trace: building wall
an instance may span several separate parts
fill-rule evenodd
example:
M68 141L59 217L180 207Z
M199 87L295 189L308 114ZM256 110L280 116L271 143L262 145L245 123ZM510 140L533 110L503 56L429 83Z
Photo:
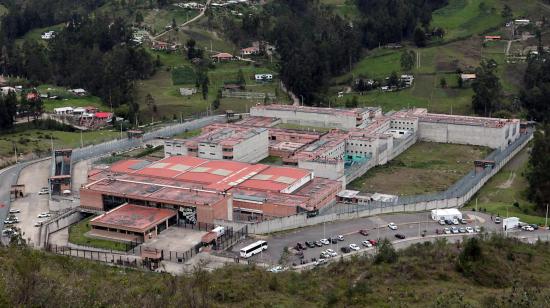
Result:
M206 143L199 143L198 146L198 157L209 159L221 160L223 159L222 146L218 144Z
M233 160L243 162L251 163L255 163L265 158L269 155L269 134L267 129L257 134L233 146Z
M234 200L233 202L235 208L239 208L245 211L248 209L261 212L265 218L279 217L283 217L297 214L297 209L295 206L291 206L283 205L267 202L260 203L256 202L248 202L241 200Z
M188 155L188 149L185 145L185 141L181 140L165 140L164 143L164 147L165 157L180 155L184 156Z
M422 122L419 123L419 138L424 141L463 144L485 146L492 148L505 148L511 142L519 137L519 123L511 123L499 128L442 123Z
M95 210L104 211L102 195L100 192L98 192L82 188L80 190L80 206L84 208Z
M393 129L406 130L410 130L417 131L418 129L418 119L400 118L395 118L390 121L390 128Z
M337 180L344 176L344 164L343 160L338 160L329 162L321 161L298 161L298 168L301 168L311 170L315 175L317 177L327 178L333 180Z
M345 115L337 113L331 114L317 113L313 113L290 110L268 110L261 108L257 108L251 107L250 112L251 116L259 116L280 118L283 123L297 124L307 126L325 127L347 129L355 128L358 124L355 115Z

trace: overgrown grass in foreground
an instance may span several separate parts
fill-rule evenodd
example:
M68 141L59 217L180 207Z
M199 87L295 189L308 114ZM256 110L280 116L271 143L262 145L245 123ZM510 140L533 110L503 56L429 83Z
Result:
M548 264L550 260L550 245L543 243L529 245L509 238L490 236L478 240L469 240L464 244L448 244L443 240L433 243L418 244L396 253L389 246L377 261L366 257L358 257L302 273L288 272L273 274L253 266L227 266L210 273L198 268L190 275L174 276L123 269L63 256L57 256L23 248L0 248L0 306L12 307L25 306L57 307L78 306L163 307L409 307L544 307L550 295Z

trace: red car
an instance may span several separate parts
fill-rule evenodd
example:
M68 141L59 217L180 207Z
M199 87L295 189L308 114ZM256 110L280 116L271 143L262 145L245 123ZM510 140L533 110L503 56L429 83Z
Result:
M375 240L368 240L373 246L377 246L377 241Z
M364 236L368 236L369 234L367 230L365 229L361 229L359 232L360 234Z

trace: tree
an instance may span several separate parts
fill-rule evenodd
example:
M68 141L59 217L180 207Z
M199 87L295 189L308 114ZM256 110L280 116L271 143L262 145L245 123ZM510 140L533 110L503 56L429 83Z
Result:
M547 204L550 203L550 152L550 124L545 124L543 129L535 132L533 146L529 163L529 168L527 173L527 177L529 184L528 193L529 199L537 205L539 212L544 213Z
M545 53L537 57L529 57L527 69L525 71L524 82L524 86L520 93L520 99L523 106L527 111L528 118L540 122L550 122L550 104L548 104L548 97L550 97L550 54Z
M503 91L498 76L496 75L497 63L492 59L487 61L483 60L481 63L480 67L476 68L476 79L473 81L472 86L474 93L472 100L472 109L478 114L485 116L490 116L492 112L496 111L500 108L503 96Z
M457 82L458 88L462 88L464 85L464 80L462 79L461 74L458 74L457 78Z
M139 10L136 14L135 18L135 22L139 25L139 24L143 23L144 19L144 18L141 12Z
M212 107L215 111L216 110L218 109L220 105L220 101L219 98L216 98L212 103Z
M386 263L394 263L398 261L398 255L394 248L392 244L388 239L384 239L381 243L378 244L378 252L376 255L374 260L375 264Z
M427 40L425 32L419 27L418 26L415 30L414 35L414 41L417 47L425 47L427 44Z
M400 62L402 70L406 71L410 71L413 68L415 60L415 52L411 50L410 51L405 49L401 54L401 57Z
M151 112L156 113L157 108L156 105L155 100L151 94L149 92L146 96L145 100L146 104Z
M202 80L201 85L203 99L207 100L208 94L209 79L207 75L206 74Z
M399 78L396 72L394 70L390 75L387 84L388 86L392 87L396 86L395 87L399 86L399 82L400 82Z
M501 16L507 21L512 19L513 17L513 13L511 7L507 4L505 4L501 12Z
M175 18L172 19L172 24L171 25L172 29L177 29L177 26Z
M447 88L447 82L445 78L446 77L442 77L440 80L440 84L442 88Z
M354 108L358 107L358 100L356 96L353 96L353 98L351 100L349 99L346 100L345 104L346 108Z
M237 75L237 84L242 87L244 87L246 84L246 82L243 71L240 68Z

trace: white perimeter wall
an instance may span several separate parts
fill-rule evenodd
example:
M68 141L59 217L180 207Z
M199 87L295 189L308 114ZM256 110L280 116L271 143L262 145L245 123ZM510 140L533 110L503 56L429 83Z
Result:
M283 123L288 123L309 126L323 127L347 129L354 128L356 127L357 120L355 115L344 115L337 113L332 114L316 113L312 113L289 110L268 110L261 108L256 108L252 107L250 110L250 116L259 116L275 118L280 118Z
M269 135L267 129L252 137L247 139L240 143L233 146L233 160L243 162L251 163L255 163L265 158L270 154L268 154L269 142Z
M337 180L344 176L344 164L343 160L337 160L339 161L328 163L312 161L298 161L298 168L307 169L313 171L316 177L327 178L333 180Z

